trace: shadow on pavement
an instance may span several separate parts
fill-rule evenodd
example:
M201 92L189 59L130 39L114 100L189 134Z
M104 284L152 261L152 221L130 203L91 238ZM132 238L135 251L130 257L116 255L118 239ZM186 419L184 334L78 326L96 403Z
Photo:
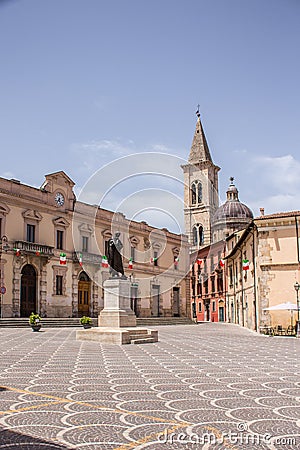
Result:
M68 448L64 446L59 444L52 443L42 439L36 438L17 432L7 429L0 428L0 449L3 450L5 449L10 450L61 450ZM70 450L69 446L68 450Z

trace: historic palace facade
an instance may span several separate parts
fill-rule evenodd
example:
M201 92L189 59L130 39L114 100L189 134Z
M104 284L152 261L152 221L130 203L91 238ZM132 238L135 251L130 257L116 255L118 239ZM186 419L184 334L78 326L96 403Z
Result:
M0 257L1 317L27 317L32 312L37 312L44 317L79 317L86 314L95 318L103 307L103 281L109 277L105 256L107 242L113 235L112 224L117 227L124 247L123 257L125 273L131 280L131 295L132 307L138 317L179 316L185 317L190 315L188 271L189 266L187 237L175 234L165 229L158 230L143 222L128 221L122 213L115 213L101 208L77 201L73 190L74 182L62 171L46 175L46 176L41 188L36 188L22 184L17 180L0 178L0 233L1 238Z

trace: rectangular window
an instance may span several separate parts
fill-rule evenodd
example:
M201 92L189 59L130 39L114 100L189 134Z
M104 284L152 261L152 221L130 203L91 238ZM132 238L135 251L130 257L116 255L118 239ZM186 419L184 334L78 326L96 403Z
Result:
M205 257L204 262L204 272L207 273L207 260Z
M197 294L198 296L202 296L202 285L201 280L199 283L198 281L197 288Z
M2 225L3 227L2 222L2 218L0 218L0 236L1 238L3 234L2 229Z
M132 262L135 262L135 247L132 247L131 245L131 256Z
M61 275L56 275L56 295L63 295L63 276Z
M57 230L56 233L56 248L62 250L63 248L63 238L64 232L61 230Z
M216 310L216 303L214 300L212 303L212 311L215 312Z
M204 290L205 294L208 294L208 280L207 278L204 282Z
M233 284L233 270L232 266L229 266L229 283L231 287Z
M154 251L154 266L158 266L158 252L156 251Z
M84 236L82 236L82 252L88 252L88 237Z
M104 243L104 252L106 256L108 255L109 243L109 242L107 239Z
M26 238L27 242L35 243L35 225L27 224L27 234Z
M213 272L214 270L214 257L212 256L210 260L210 271Z
M218 275L217 282L218 287L217 288L219 292L223 292L223 280L222 275Z
M215 278L213 275L211 278L211 289L212 293L215 293Z
M198 312L201 313L202 311L202 302L199 302L198 305Z

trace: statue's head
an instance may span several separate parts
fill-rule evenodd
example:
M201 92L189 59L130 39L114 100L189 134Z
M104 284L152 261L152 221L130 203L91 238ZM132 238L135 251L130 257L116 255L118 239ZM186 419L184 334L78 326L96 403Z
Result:
M115 237L119 237L121 233L119 231L115 233Z

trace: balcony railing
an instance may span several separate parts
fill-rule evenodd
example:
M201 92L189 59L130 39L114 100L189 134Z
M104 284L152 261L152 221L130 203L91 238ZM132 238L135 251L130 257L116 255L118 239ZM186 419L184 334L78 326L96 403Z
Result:
M53 251L53 247L37 243L33 243L25 241L15 241L14 246L14 248L26 253L31 254L38 254L42 256L46 256L50 257L54 255Z
M80 257L82 257L82 263L90 264L99 265L101 266L102 260L102 256L98 254L95 254L87 252L73 252L73 261L75 262L79 262Z

